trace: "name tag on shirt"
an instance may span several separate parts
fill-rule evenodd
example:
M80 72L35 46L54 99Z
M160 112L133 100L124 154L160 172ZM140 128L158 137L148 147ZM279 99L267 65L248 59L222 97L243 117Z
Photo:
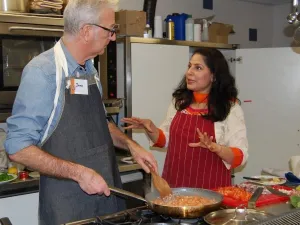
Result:
M73 94L88 95L88 80L84 79L77 79L73 78L69 80L71 81L70 88L70 93Z

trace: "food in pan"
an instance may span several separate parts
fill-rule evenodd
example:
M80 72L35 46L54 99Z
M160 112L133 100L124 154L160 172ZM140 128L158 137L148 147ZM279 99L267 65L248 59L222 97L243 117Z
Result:
M211 199L199 196L187 196L173 195L167 199L162 199L159 197L151 202L155 203L154 204L172 207L182 207L197 206L208 205L216 203L217 202L213 199Z

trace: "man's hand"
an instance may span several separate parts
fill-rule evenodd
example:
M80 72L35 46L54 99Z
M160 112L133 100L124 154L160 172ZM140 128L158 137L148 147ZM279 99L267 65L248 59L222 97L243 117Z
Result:
M100 195L104 193L107 197L108 196L110 195L110 191L104 179L100 175L90 168L82 167L82 171L78 180L79 181L77 181L83 191L90 195L95 194L100 194Z
M133 141L131 141L129 145L129 149L133 157L138 164L148 173L150 172L150 169L145 162L146 160L157 173L158 171L157 166L157 162L152 153L149 152L135 142Z

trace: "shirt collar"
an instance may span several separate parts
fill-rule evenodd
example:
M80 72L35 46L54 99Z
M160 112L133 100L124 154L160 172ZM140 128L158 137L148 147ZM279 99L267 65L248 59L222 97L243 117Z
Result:
M77 69L77 68L81 67L76 61L67 48L64 44L62 40L63 39L60 39L60 43L61 45L66 58L68 66L68 72L71 77ZM91 60L89 60L85 62L85 66L87 69L87 62Z

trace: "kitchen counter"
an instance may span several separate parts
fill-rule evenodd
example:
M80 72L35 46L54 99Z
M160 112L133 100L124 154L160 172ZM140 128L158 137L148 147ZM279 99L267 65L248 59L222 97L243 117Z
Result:
M5 198L20 195L35 193L39 191L39 179L37 178L30 178L24 181L22 180L17 180L12 182L0 185L0 198ZM122 156L117 156L117 158L119 166L119 170L121 173L126 172L138 170L142 169L141 168L138 164L134 163L135 164L127 164L119 161Z

